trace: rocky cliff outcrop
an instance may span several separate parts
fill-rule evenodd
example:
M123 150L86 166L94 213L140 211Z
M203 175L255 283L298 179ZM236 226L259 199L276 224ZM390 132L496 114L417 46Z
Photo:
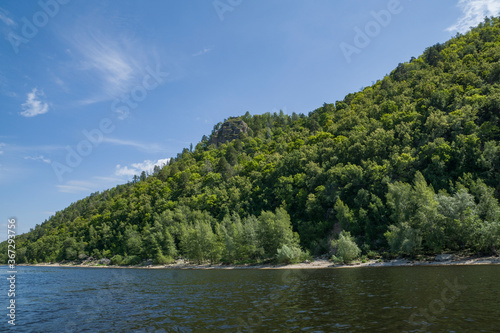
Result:
M234 140L240 138L241 133L247 133L249 128L247 124L243 120L236 118L225 121L216 132L216 133L212 135L209 141L209 144L214 144L217 146L221 144L229 142Z

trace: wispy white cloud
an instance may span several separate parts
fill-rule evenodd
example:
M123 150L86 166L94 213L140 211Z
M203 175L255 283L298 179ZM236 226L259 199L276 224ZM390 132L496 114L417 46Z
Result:
M50 159L43 156L44 155L40 155L38 156L25 156L24 159L29 160L40 161L49 164L51 163L51 161Z
M0 74L0 93L9 97L16 97L17 95L17 94L9 90L9 88L7 80L5 76L1 73Z
M27 94L27 98L26 102L21 105L24 111L19 114L25 117L33 117L48 112L49 108L48 104L40 99L45 96L42 90L39 92L37 88L33 88L31 92Z
M54 83L58 85L60 89L66 93L70 93L70 88L69 90L68 86L64 80L63 80L59 77L53 74L53 79Z
M116 167L115 175L120 176L130 176L137 175L142 172L137 170L136 169L127 167L128 166L124 166L122 167L119 163Z
M148 68L155 70L155 64L159 65L167 61L165 57L160 55L158 49L162 49L162 47L149 42L137 33L136 26L133 22L133 17L117 15L108 15L103 11L93 11L83 12L75 18L73 24L57 31L59 37L64 43L64 49L68 60L59 63L60 69L55 73L69 91L78 97L72 99L75 106L82 106L122 99L127 94L133 94L134 88L142 86L144 77L149 74Z
M160 159L156 161L146 160L142 162L137 163L133 163L129 166L121 166L120 164L116 165L115 176L129 176L138 175L144 171L151 173L156 165L161 167L167 164L170 159L168 158L165 159Z
M4 152L3 148L5 145L5 143L0 143L0 154L1 156Z
M92 182L85 181L71 180L67 182L63 185L56 185L60 192L67 193L79 193L84 192L91 193L94 185Z
M215 48L212 46L208 47L206 47L203 49L193 54L192 56L195 57L203 55L213 50Z
M117 184L121 182L122 180L121 178L113 177L108 177L96 176L92 178L101 182L108 182Z
M66 37L70 42L68 53L74 59L77 69L88 74L85 80L97 88L90 96L83 98L82 104L88 104L110 100L128 92L133 86L138 84L143 75L146 55L143 47L126 32L114 33L108 23L102 23L98 17L96 22L80 22L75 29L65 33ZM81 29L86 24L92 24L93 27Z
M143 143L135 141L118 139L114 138L107 137L103 137L103 142L122 146L127 146L139 149L140 150L148 152L163 152L165 149L160 146L159 144L153 143Z
M76 104L79 106L84 106L93 104L109 100L109 96L103 96L105 95L98 96L100 95L96 95L94 96L93 96L76 101Z
M85 193L89 194L98 191L112 187L123 182L123 179L115 177L101 177L95 176L88 180L70 180L61 185L56 185L59 192L76 194L77 193Z
M452 32L457 31L461 33L464 33L469 30L469 28L477 25L483 21L486 16L495 16L499 15L500 11L500 1L496 0L459 0L458 5L463 12L463 16L458 19L456 23L446 29L448 31Z
M18 26L17 22L13 19L11 15L6 9L0 8L0 36L7 40L11 44L13 43L13 39L21 38L23 37L19 37L15 31ZM0 91L1 93L10 97L15 97L15 94L9 91L7 91L5 87L1 87ZM17 50L17 46L11 45L14 46L14 50ZM17 38L14 37L17 36Z
M5 10L1 8L0 9L0 20L6 25L10 27L14 27L17 25L13 19L9 17L9 13Z
M108 93L112 94L123 92L128 87L129 81L133 78L134 68L134 61L125 53L120 50L115 43L102 36L91 35L87 40L83 41L81 51L85 57L84 66L90 69L94 69L101 74L101 76L104 81L104 87Z

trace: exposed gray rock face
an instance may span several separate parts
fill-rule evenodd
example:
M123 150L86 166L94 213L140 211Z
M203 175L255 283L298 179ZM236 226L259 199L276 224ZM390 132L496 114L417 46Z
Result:
M99 260L98 263L99 264L109 265L111 261L111 260L107 258L103 258Z
M435 261L439 261L439 262L452 260L454 256L451 254L440 254L435 257Z
M235 118L227 121L223 123L217 133L210 138L209 144L214 144L217 146L224 143L232 141L239 138L241 133L247 133L249 128L247 124L242 120Z

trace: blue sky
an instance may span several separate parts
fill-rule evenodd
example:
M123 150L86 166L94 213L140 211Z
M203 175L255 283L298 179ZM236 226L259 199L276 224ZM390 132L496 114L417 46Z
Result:
M214 124L228 117L246 113L260 114L267 112L308 113L324 103L332 103L388 74L399 63L421 54L427 46L444 41L478 23L487 15L499 15L500 1L480 0L454 0L308 1L288 0L118 1L73 0L3 1L0 5L0 239L6 239L7 218L16 216L20 232L25 232L78 199L128 181L132 176L161 163L211 132Z

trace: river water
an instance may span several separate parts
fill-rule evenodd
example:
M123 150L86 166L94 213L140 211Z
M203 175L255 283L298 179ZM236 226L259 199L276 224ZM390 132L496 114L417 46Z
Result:
M500 265L435 266L289 270L261 270L245 269L223 270L116 269L111 268L17 267L15 279L15 329L8 323L9 301L7 294L10 286L6 267L2 267L2 281L0 285L1 318L0 331L33 332L276 332L500 332Z

